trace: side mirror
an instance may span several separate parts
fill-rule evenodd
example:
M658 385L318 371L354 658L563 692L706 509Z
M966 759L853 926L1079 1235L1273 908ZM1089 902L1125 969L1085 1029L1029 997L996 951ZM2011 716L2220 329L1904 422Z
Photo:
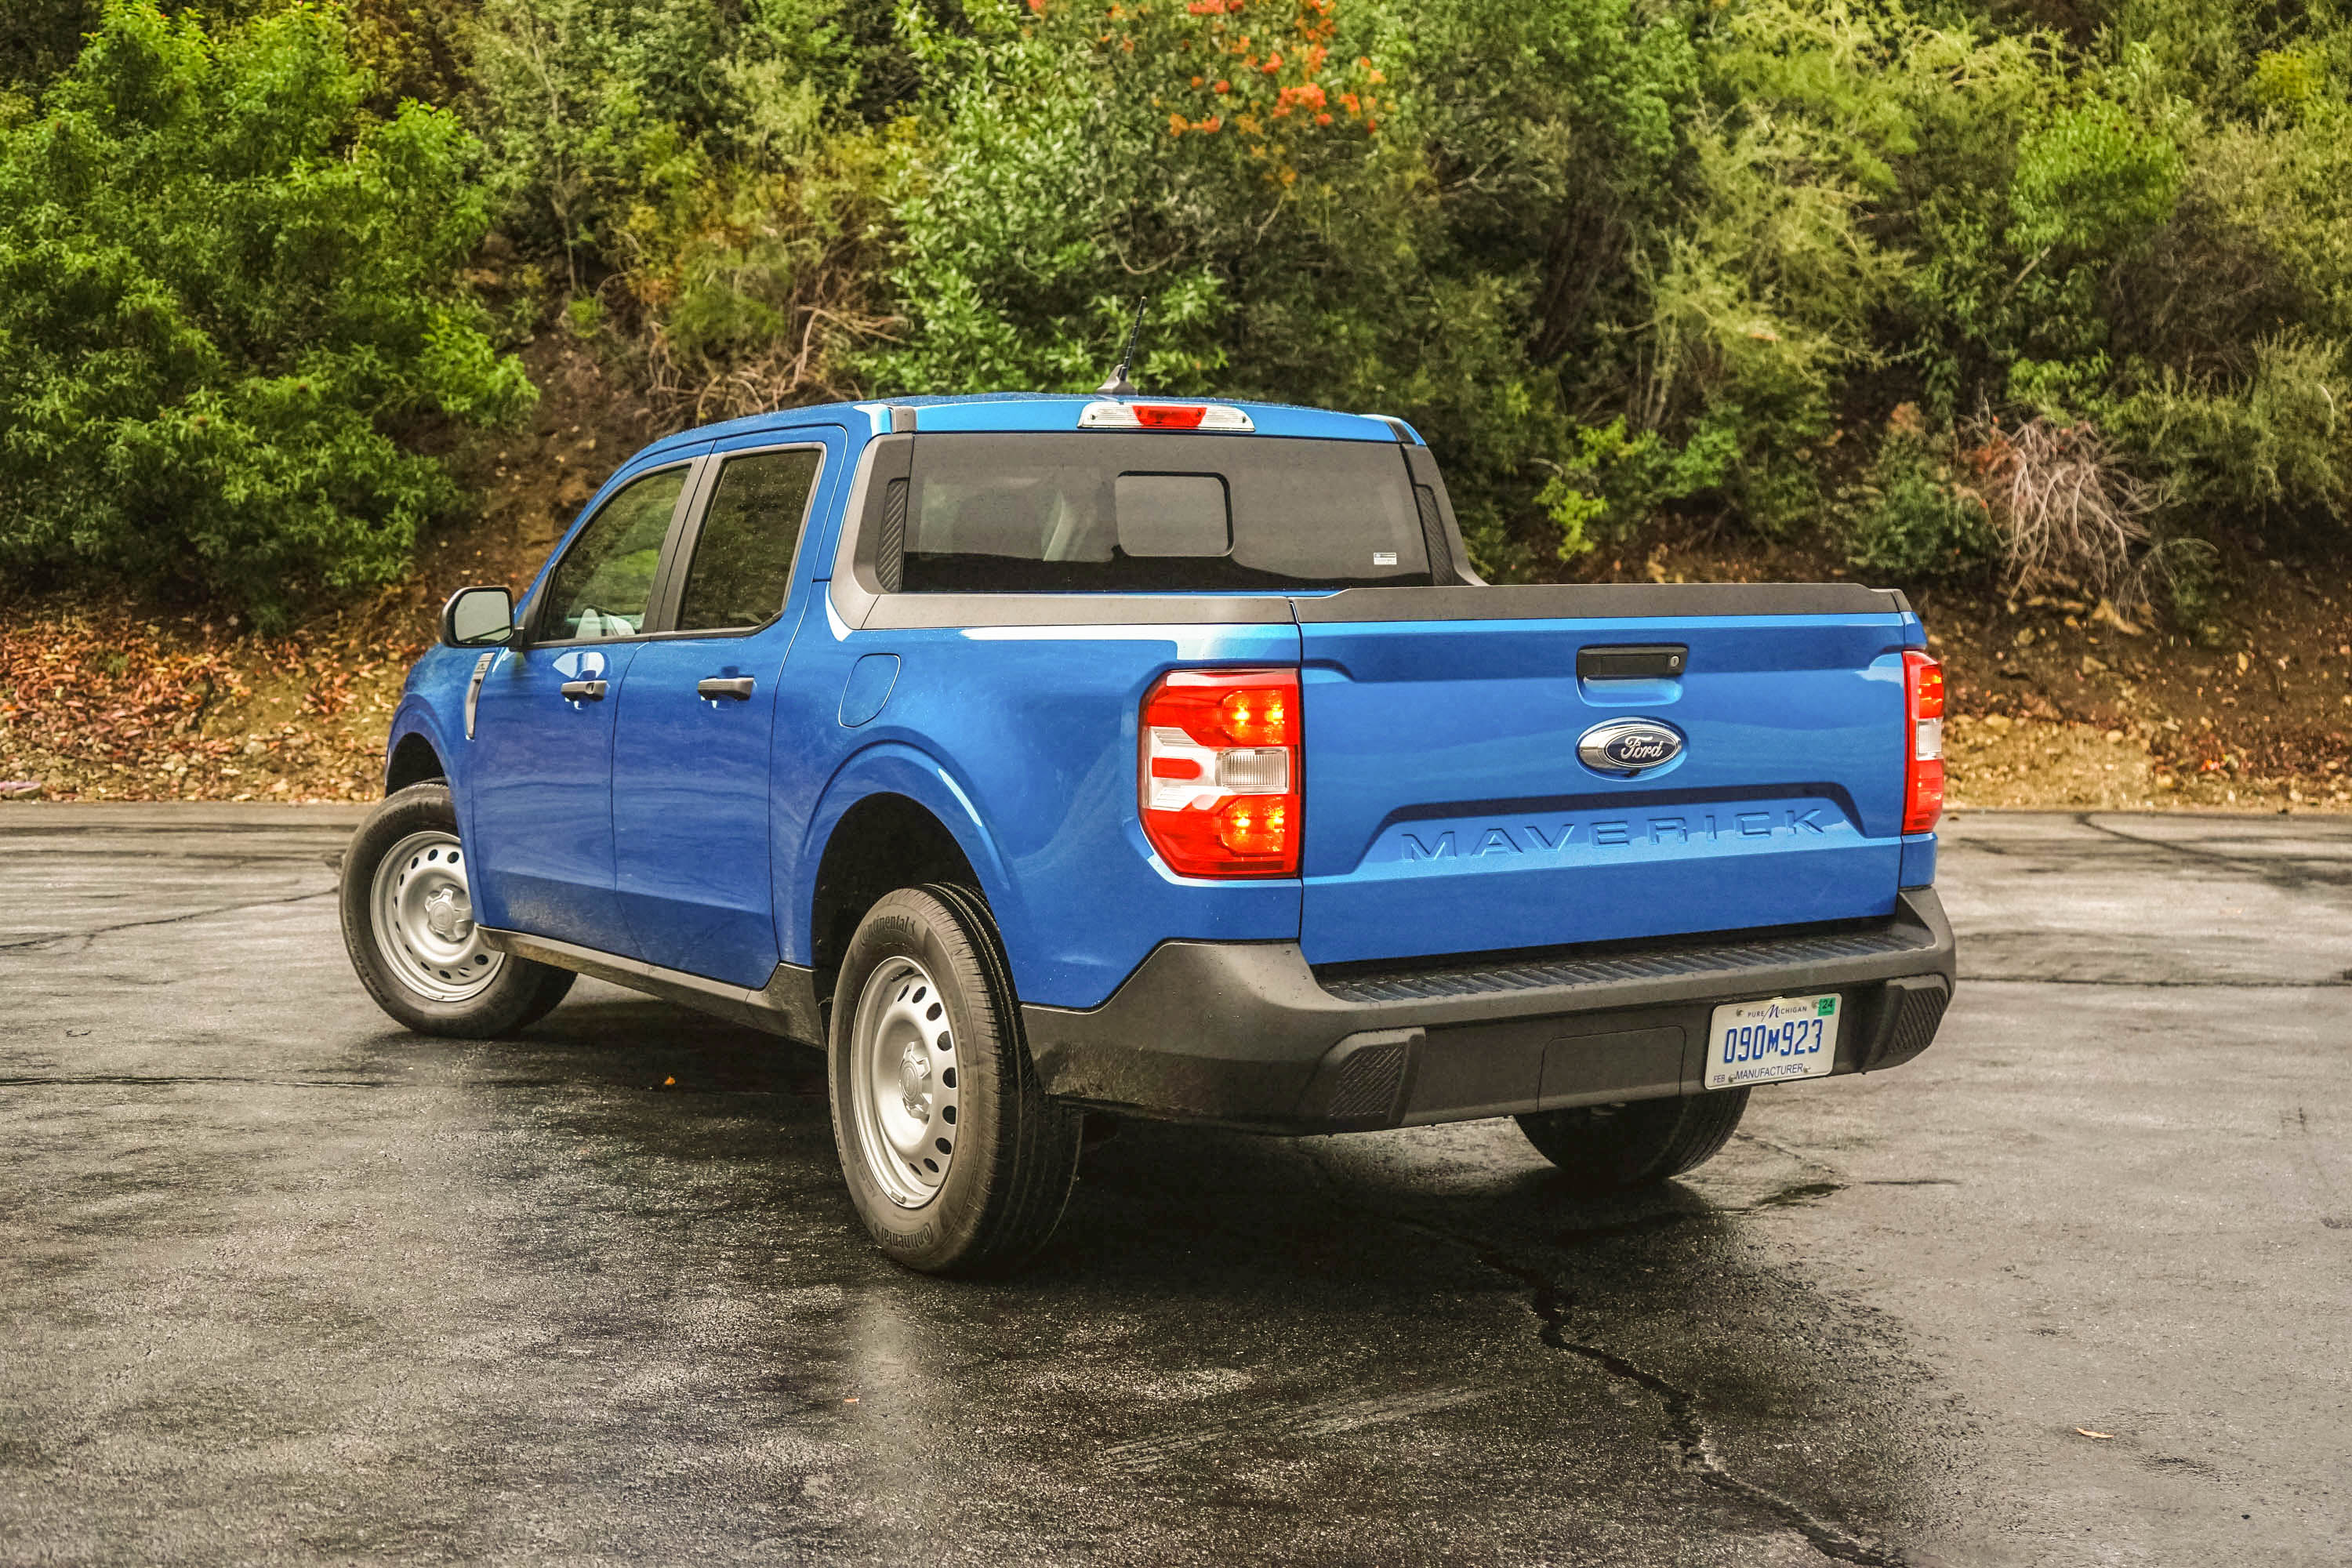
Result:
M441 641L447 646L461 647L483 647L507 645L514 637L512 595L507 586L469 586L456 591L445 605L441 620Z

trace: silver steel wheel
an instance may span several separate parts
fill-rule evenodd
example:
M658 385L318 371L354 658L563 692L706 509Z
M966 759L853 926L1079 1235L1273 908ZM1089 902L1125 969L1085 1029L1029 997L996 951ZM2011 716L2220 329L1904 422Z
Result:
M401 839L377 865L371 897L372 923L377 950L396 978L416 994L440 1003L462 1003L480 994L503 969L504 955L484 946L474 920L462 846L454 834L425 830Z
M921 1207L935 1197L951 1165L959 1112L958 1061L951 1025L935 983L920 964L906 957L887 958L869 977L861 994L853 1026L848 1067L857 1142L871 1174L894 1204L908 1208Z

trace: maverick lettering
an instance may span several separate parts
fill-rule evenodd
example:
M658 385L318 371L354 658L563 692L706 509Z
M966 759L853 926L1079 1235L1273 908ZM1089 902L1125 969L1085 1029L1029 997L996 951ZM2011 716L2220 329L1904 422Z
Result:
M1579 842L1602 847L1641 844L1677 846L1726 839L1825 836L1843 825L1834 818L1825 819L1821 805L1591 821L1565 819L1492 825L1475 828L1404 830L1401 834L1402 858L1407 862L1561 851Z

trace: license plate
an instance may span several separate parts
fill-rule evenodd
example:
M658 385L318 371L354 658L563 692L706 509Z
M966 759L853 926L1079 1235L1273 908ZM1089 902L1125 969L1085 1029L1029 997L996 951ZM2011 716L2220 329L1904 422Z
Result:
M1832 1070L1842 1005L1837 994L1771 998L1717 1006L1712 1016L1705 1085L1711 1089L1826 1076Z

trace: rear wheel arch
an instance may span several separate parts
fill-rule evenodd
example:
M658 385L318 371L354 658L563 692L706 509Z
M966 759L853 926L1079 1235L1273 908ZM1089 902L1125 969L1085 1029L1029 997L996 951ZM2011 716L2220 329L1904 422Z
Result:
M861 919L884 897L897 889L935 883L968 889L986 901L986 891L970 857L943 820L925 805L908 795L885 791L866 795L849 806L828 833L815 875L808 931L818 995L826 997Z

